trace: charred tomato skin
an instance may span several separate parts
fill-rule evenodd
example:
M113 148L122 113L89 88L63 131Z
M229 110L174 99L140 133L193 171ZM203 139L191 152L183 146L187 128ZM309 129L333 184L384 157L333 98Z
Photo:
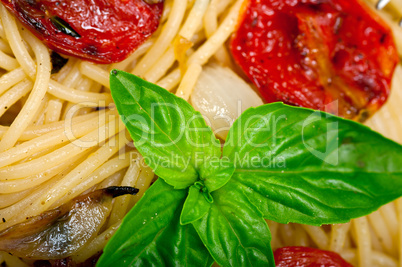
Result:
M163 9L163 1L158 1L150 4L142 0L56 0L1 0L10 12L25 26L30 30L51 49L59 53L77 57L97 63L105 64L122 61L134 50L150 37L158 27Z
M399 60L391 30L374 12L358 0L250 0L245 4L236 30L231 39L230 49L234 59L249 78L259 89L261 94L267 102L282 101L288 104L321 110L325 110L347 118L363 121L382 106L389 95L392 75Z
M306 247L296 246L294 247L287 247L279 248L275 250L274 255L275 263L277 267L294 267L298 266L309 267L354 267L347 262L338 254L334 252L322 250L314 248Z

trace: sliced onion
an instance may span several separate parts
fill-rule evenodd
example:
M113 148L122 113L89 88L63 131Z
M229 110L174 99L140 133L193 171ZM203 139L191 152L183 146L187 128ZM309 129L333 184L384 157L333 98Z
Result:
M228 133L230 127L236 119L240 116L242 112L251 107L256 107L263 104L261 99L246 82L229 69L216 65L212 65L204 68L196 84L190 100L193 107L203 115L207 122L214 132L216 136L224 140Z
M40 215L29 218L24 222L10 227L0 232L0 251L5 251L22 258L33 259L53 260L67 258L77 251L85 244L93 239L99 231L106 220L111 210L112 204L112 198L126 194L136 194L139 190L131 187L118 187L114 186L92 192L78 197L59 207L52 210L46 211Z

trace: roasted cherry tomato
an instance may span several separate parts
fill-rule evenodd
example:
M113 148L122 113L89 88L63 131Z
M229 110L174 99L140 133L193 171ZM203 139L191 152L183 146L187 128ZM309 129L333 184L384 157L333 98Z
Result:
M4 5L28 28L51 49L62 54L71 55L98 63L109 63L122 61L135 49L140 45L157 29L163 10L163 0L157 1L131 0L14 0L1 0Z
M347 262L338 254L334 252L317 249L313 248L305 247L284 247L276 250L274 254L275 263L277 267L317 267L354 267Z
M282 101L289 104L327 111L349 118L363 121L382 106L388 97L392 75L399 60L391 31L387 25L372 11L358 0L251 0L246 3L237 29L232 38L230 46L233 57L247 75L258 88L267 102Z

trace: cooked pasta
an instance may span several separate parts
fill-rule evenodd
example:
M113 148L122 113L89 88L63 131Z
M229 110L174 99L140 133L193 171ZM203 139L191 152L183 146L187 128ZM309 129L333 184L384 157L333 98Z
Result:
M136 150L114 107L110 92L108 74L111 69L116 68L135 74L174 92L185 100L189 100L198 78L206 65L217 64L234 68L225 44L235 28L243 0L166 0L160 27L156 33L124 61L108 65L98 65L71 57L58 73L51 74L51 57L49 49L26 29L0 4L0 218L0 231L61 205L82 194L112 185L137 187L140 191L136 196L125 196L115 199L111 213L97 236L71 256L75 262L82 262L99 253L119 226L123 217L136 203L155 178L151 169L141 162L142 158ZM358 266L402 266L402 201L400 199L367 216L341 225L327 225L320 227L292 224L284 225L268 221L271 231L273 249L284 246L295 245L310 246L337 252L350 262ZM402 143L402 118L399 114L402 101L402 67L399 63L394 75L391 94L387 103L366 124L389 138ZM400 54L402 58L402 29L397 24L402 8L399 1L392 0L390 5L378 13L391 25ZM31 263L0 251L0 263L5 262L10 266L25 266ZM366 0L368 5L374 7L376 0Z

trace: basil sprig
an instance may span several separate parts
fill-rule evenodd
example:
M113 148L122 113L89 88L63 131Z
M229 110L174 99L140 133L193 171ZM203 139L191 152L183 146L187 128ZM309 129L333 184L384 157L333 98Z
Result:
M97 266L210 266L214 261L223 266L275 266L270 245L271 236L264 218L283 223L292 222L315 225L344 222L367 214L402 195L402 146L355 122L317 111L274 103L246 110L231 127L222 152L220 144L202 118L187 102L157 86L125 72L113 70L110 77L112 95L118 110L138 149L159 178L145 193L141 199L126 216L120 228L106 246Z

